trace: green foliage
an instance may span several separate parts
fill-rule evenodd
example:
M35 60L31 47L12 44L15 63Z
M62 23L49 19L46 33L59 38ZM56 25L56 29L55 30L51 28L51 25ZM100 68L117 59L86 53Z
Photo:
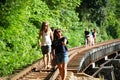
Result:
M119 7L120 9L119 1L117 0L108 0L110 1L106 0L82 0L82 2L80 6L78 7L77 8L77 12L79 13L79 17L82 22L86 23L88 20L88 24L85 25L89 28L89 25L94 24L94 23L97 24L97 27L100 27L101 31L100 30L100 35L103 40L107 40L113 38L118 38L119 36L119 31L118 33L120 23L118 23L119 21ZM112 31L113 30L115 31Z
M76 30L70 30L66 33L63 35L67 35L69 44L68 45L69 49L70 48L78 46L84 45L84 34L83 36L84 33L85 32L79 29L74 29Z
M119 3L116 2L120 0L108 0L110 1L102 0L53 0L1 0L0 3L0 53L0 76L4 76L10 74L15 70L22 67L27 65L28 64L32 64L32 62L42 57L40 48L38 47L37 42L38 34L41 27L41 22L45 21L49 22L50 26L51 27L60 28L63 30L63 34L68 38L69 42L68 46L69 48L78 46L83 45L84 45L84 32L85 28L87 28L92 29L96 27L98 32L98 38L97 42L101 42L101 41L113 38L117 38L120 37L120 33L119 12ZM114 30L114 34L116 34L115 37L112 33L112 30Z
M116 7L115 11L116 17L119 21L120 19L120 0L116 0L116 6L114 7Z
M82 21L86 20L90 21L94 23L94 22L99 26L103 23L106 17L106 8L105 8L107 4L107 1L105 0L82 0L82 1L81 5L77 8L78 13L79 11L79 16Z
M40 26L41 28L41 23L44 21L48 21L52 27L59 27L63 29L63 31L68 31L66 30L70 27L78 26L78 22L79 18L77 17L77 13L73 10L79 5L80 1L80 0L73 1L69 1L69 3L68 4L68 0L64 1L65 0L60 1L52 0L50 5L47 0L41 1L43 0L6 0L4 1L0 1L0 42L0 53L1 51L0 58L0 76L4 76L10 74L16 69L20 68L25 65L30 64L34 61L42 57L40 49L37 44L37 40L39 31ZM75 45L77 46L77 42ZM73 46L71 45L70 45L71 47ZM59 6L58 4L59 1ZM52 5L54 6L51 6Z

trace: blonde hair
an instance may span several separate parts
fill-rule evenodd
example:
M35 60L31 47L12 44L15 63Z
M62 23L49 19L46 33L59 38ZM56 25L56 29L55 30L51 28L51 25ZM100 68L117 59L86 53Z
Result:
M47 22L43 22L42 25L41 30L39 31L44 31L45 30L45 26L47 26L47 32L50 31L50 28L48 23Z

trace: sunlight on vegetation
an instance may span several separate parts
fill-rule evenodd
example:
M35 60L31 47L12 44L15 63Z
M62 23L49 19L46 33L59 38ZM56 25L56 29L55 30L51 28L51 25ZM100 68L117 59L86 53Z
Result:
M120 13L120 0L59 0L10 0L0 0L0 76L5 76L11 74L12 74L13 71L22 67L29 64L32 64L32 62L37 60L41 58L42 56L41 51L38 45L37 41L39 30L43 21L48 21L50 25L50 27L58 28L58 27L62 29L63 30L63 34L68 37L69 42L68 46L69 48L84 45L84 30L87 28L91 29L96 28L98 33L97 38L98 36L97 42L101 42L102 41L111 39L120 38Z

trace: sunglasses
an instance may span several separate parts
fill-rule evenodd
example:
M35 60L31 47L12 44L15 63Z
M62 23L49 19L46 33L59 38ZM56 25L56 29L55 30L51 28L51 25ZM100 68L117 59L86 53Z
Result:
M59 31L58 29L57 33L61 33L60 29Z

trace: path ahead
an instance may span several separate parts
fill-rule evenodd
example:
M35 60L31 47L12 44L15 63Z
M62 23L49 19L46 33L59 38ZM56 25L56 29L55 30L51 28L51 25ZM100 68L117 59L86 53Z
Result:
M68 72L66 80L73 80L71 79L78 80L76 79L81 80L98 80L98 79L86 74L83 72L81 72L77 73L80 62L83 57L87 51L88 51L97 47L98 47L109 44L117 42L120 42L120 39L116 39L116 40L107 41L105 42L99 43L95 45L90 47L86 47L82 46L83 47L78 47L70 49L69 50L69 57L68 70L67 70ZM16 72L14 75L9 76L6 78L1 78L0 80L10 80L8 79L13 80L60 80L58 75L58 71L57 67L55 71L49 70L44 70L43 68L43 64L42 60L39 60L35 62L31 65L26 68L21 69L17 71ZM38 70L35 69L37 68Z

